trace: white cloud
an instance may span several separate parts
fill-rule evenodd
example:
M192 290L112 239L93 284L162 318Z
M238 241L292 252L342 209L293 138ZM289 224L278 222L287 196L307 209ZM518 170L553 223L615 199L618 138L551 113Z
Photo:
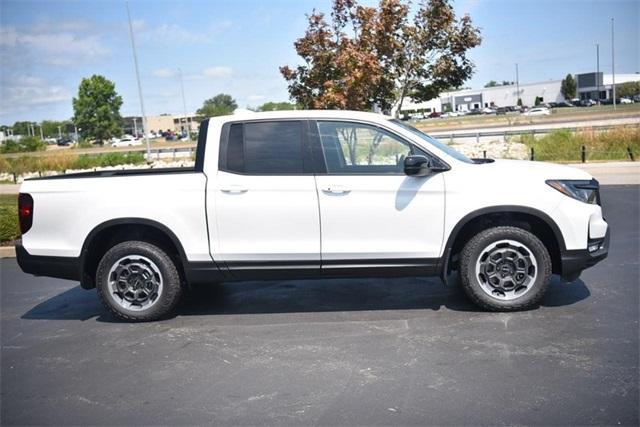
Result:
M177 73L177 70L168 68L159 68L161 69L157 69L152 72L152 75L156 77L165 78L175 77Z
M158 41L166 43L195 44L209 43L213 41L210 36L204 33L195 32L184 28L176 24L163 24L158 27L153 28L148 31L145 36L147 40L154 41Z
M76 24L70 23L60 27L66 31L60 31L56 25L55 30L51 30L42 25L37 25L27 30L20 30L14 27L5 27L0 30L0 46L9 51L5 54L22 54L26 51L43 63L54 65L70 65L96 59L105 55L109 51L103 43L100 36L88 34L81 31L75 32L71 29L78 28Z
M207 68L203 70L202 75L205 77L215 78L219 78L230 77L233 72L232 68L227 66L215 66L213 67Z
M19 77L2 82L2 86L1 95L3 99L2 105L3 109L2 114L14 113L24 111L32 107L63 102L69 102L72 96L69 90L62 86L53 84L42 78L30 76L19 76Z

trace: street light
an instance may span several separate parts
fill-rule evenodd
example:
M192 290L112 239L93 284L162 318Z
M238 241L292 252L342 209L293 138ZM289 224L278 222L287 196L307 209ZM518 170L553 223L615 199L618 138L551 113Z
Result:
M142 122L143 129L142 130L144 139L146 144L147 152L147 162L151 162L150 146L149 141L147 137L147 122L144 105L141 82L139 72L137 55L130 13L128 0L126 4L130 33L130 35L133 53L135 69L142 115L143 124Z
M517 101L516 103L518 106L522 106L517 104L520 104L521 102L520 98L519 83L519 76L518 63L515 63L516 74L516 78L517 96Z
M182 96L183 108L186 132L187 132L187 138L189 142L190 140L190 127L188 124L186 105L186 100L184 91L183 78L182 72L180 68L178 68L180 83Z
M614 18L611 18L611 42L612 64L612 84L613 106L614 111L616 108L616 97L615 74L615 65L614 42Z

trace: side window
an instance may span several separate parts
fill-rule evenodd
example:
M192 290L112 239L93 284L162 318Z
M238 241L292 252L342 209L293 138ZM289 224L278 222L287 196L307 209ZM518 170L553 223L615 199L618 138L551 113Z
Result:
M318 121L317 123L328 174L378 174L382 173L397 174L403 174L405 156L412 154L412 147L392 134L377 127L364 124L346 122Z
M235 123L230 126L226 154L226 165L225 169L229 171L250 174L279 174L283 175L292 174L298 174L303 172L302 146L302 137L303 127L300 121L274 121L272 122L259 122Z

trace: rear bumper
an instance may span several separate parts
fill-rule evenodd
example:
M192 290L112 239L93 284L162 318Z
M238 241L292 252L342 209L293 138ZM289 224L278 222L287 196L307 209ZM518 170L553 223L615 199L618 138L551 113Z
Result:
M598 249L590 253L588 249L566 251L561 254L561 264L562 271L561 275L564 280L571 281L576 280L584 269L588 268L607 258L610 244L610 228L607 229L604 239L590 241L588 246L598 243Z
M23 272L39 276L44 276L79 281L80 279L80 258L72 257L37 256L29 254L19 241L15 245L17 261Z

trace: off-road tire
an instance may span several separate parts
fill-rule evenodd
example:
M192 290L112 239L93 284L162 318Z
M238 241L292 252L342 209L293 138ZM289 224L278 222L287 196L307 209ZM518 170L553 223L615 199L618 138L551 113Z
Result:
M551 277L552 271L552 264L549 252L543 243L533 234L521 228L509 226L499 226L482 231L469 240L462 250L460 257L460 274L461 286L469 298L482 308L492 311L514 311L525 310L537 306L543 297ZM512 300L501 300L487 294L480 285L480 280L476 275L476 264L485 249L493 243L502 240L513 240L526 246L532 253L537 263L537 276L526 293Z
M121 319L129 321L153 321L162 319L171 315L183 292L180 275L173 259L161 248L148 242L140 241L126 241L116 245L107 251L99 262L96 274L96 286L98 295L105 306L110 312ZM118 304L109 293L108 275L111 268L120 259L134 254L146 257L156 265L162 277L162 289L158 296L157 301L147 309L135 311L126 309Z

